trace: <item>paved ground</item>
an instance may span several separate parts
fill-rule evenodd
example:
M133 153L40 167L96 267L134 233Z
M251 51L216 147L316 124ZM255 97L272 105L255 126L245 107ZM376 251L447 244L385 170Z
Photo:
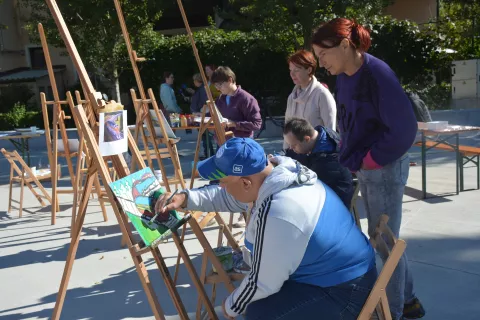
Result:
M404 201L404 216L401 234L408 244L408 256L415 279L417 293L425 305L428 314L424 319L447 320L456 319L475 320L480 317L480 223L478 208L480 191L474 190L455 195L455 171L452 155L447 153L438 153L431 156L428 169L428 193L445 196L420 201L421 166L412 167ZM33 319L45 319L51 316L69 245L70 204L72 199L65 195L60 199L62 212L58 214L57 225L50 225L50 207L42 208L29 192L25 193L25 206L23 218L19 218L16 209L7 214L8 186L8 163L0 156L0 284L0 320ZM62 319L152 319L151 311L127 250L120 247L120 233L113 214L109 208L109 222L103 222L97 201L91 201L63 310ZM160 276L150 259L146 259L150 274L161 304L168 319L177 319L175 310ZM194 313L197 295L183 266L177 287L188 311ZM195 134L183 137L179 147L185 175L189 177ZM261 136L260 141L269 153L282 148L277 128L270 128L268 133ZM32 165L47 163L44 139L34 139L32 143ZM199 271L201 246L189 234L185 245ZM160 247L172 273L177 254L173 244L169 242ZM476 169L466 169L466 188L476 187ZM216 242L217 231L209 227L206 233L212 244ZM465 137L463 143L480 145L478 137ZM411 148L412 159L420 163L418 148ZM227 294L222 287L217 295L219 303ZM12 148L8 142L0 142L0 147ZM19 188L14 188L14 198L19 199ZM68 185L68 180L63 180L61 185ZM366 218L361 218L365 230Z

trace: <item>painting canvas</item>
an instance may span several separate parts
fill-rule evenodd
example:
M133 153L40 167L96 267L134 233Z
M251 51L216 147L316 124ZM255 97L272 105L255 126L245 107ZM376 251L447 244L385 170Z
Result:
M154 246L171 234L172 230L176 230L187 221L189 215L182 218L176 211L172 211L161 214L155 215L155 204L159 196L166 192L152 172L150 168L146 168L128 176L111 183L109 185L123 210L125 212L144 242L146 246Z
M227 123L228 121L228 119L223 117L221 113L218 109L215 103L214 106L214 107L219 119L219 122L222 123ZM204 119L204 123L208 123L210 121L210 117L207 117L207 115ZM194 120L196 122L201 122L201 117L195 117Z
M99 134L99 149L102 156L107 156L114 155L126 152L128 150L127 129L127 111L122 110L120 111L115 111L111 112L99 113L99 121L100 125Z
M155 110L149 110L152 121L155 128L155 132L157 137L162 138L163 136L162 132L160 129L160 124L157 116L155 112ZM159 112L162 118L162 123L166 130L168 138L175 139L177 138L166 119L162 111L160 109Z

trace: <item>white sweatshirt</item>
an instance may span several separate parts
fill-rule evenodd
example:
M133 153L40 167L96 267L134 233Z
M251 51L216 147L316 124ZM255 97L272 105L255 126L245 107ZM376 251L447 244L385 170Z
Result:
M322 126L330 128L335 131L336 129L336 116L337 112L336 105L334 98L330 91L326 88L313 76L312 80L308 86L308 87L299 92L300 86L296 85L287 100L287 107L285 115L285 121L287 121L293 117L301 118L307 120L314 127L321 125ZM285 151L289 146L284 142L283 147Z

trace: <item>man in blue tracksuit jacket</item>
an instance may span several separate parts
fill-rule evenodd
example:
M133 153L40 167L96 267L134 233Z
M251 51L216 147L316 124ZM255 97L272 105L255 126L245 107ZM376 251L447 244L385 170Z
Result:
M340 164L338 158L340 139L340 135L331 129L323 126L318 126L314 128L307 120L293 117L289 119L285 124L283 133L285 142L291 147L286 152L286 156L298 161L316 173L318 178L333 190L340 198L347 208L350 208L354 189L352 176L349 170Z
M276 157L274 167L259 144L250 138L234 138L229 140L217 151L216 155L199 163L198 170L201 176L207 179L220 181L220 185L210 185L197 189L185 190L174 196L170 204L165 205L170 193L163 195L156 204L156 211L163 211L183 208L193 210L225 212L241 212L247 210L247 203L254 202L251 218L246 230L245 243L251 254L251 271L243 280L238 288L227 297L223 305L225 316L230 319L242 314L248 319L337 319L356 319L376 279L375 256L369 241L357 227L353 218L338 196L321 182L313 171L288 157Z

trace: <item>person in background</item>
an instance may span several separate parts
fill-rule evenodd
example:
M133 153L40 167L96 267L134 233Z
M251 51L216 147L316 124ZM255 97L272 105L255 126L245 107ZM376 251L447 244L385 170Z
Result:
M170 123L170 113L181 113L182 111L180 107L178 106L174 91L172 87L174 80L174 76L172 72L167 71L163 73L165 82L161 84L160 89L160 98L163 105L167 113L165 116L168 122Z
M214 101L222 94L220 92L211 81L211 77L213 73L216 69L216 66L212 64L205 66L205 73L208 80L208 85L212 94Z
M223 145L214 156L197 164L199 173L205 179L220 179L220 184L182 191L174 196L170 203L165 203L172 193L164 193L157 201L154 211L162 213L181 208L192 210L226 212L246 211L248 203L255 203L245 235L245 246L250 253L250 273L244 277L239 286L227 297L222 305L225 318L231 319L243 314L246 320L267 319L298 320L303 319L356 320L377 278L374 251L365 235L356 226L353 217L334 192L318 179L316 173L287 157L275 157L276 167L269 161L262 147L251 138L232 138Z
M335 192L340 198L347 208L350 208L353 192L353 183L352 176L349 170L341 165L338 160L339 143L340 139L339 134L331 129L321 126L313 128L307 120L299 118L292 118L285 123L283 134L284 138L294 152L289 156L316 173L318 178ZM306 155L306 157L302 156L298 157L298 155Z
M366 210L368 222L368 233L372 234L382 214L387 214L389 218L388 224L395 235L399 237L402 215L402 203L405 186L409 175L409 162L408 151L414 141L417 130L417 122L410 102L394 72L385 62L367 53L371 43L369 31L361 25L351 20L343 18L335 18L319 27L314 33L312 40L313 49L320 63L330 74L337 75L336 95L339 118L339 127L341 134L340 163L357 174L360 184L360 189ZM422 318L425 314L425 310L414 292L413 279L406 255L404 253L386 289L393 319L411 319Z
M310 122L313 127L322 126L329 128L336 131L336 114L337 110L334 98L328 89L316 79L314 75L317 66L317 62L314 56L311 52L304 50L299 50L288 58L290 74L295 86L287 101L287 107L285 115L285 122L294 117L303 118ZM284 150L287 150L288 144L284 141Z
M219 66L214 72L211 77L211 81L222 94L216 101L216 105L222 116L229 121L223 124L227 130L231 130L235 137L253 137L253 132L260 129L262 122L260 111L257 100L253 96L236 84L236 77L233 71L228 67Z
M224 125L228 131L232 131L235 137L253 137L253 133L261 128L262 124L262 120L259 106L257 101L253 96L236 84L236 74L228 67L219 66L212 75L211 81L221 93L221 96L216 100L216 104L220 113L229 121ZM244 215L240 214L239 218L232 226L238 228L245 226Z
M204 106L206 106L207 96L206 92L201 75L198 73L193 76L194 87L195 85L196 89L191 98L191 102L190 109L192 114L201 113ZM214 155L213 140L213 134L206 130L202 136L202 140L204 156L199 157L203 160L209 155ZM209 116L209 113L206 115ZM207 152L210 151L210 153Z

